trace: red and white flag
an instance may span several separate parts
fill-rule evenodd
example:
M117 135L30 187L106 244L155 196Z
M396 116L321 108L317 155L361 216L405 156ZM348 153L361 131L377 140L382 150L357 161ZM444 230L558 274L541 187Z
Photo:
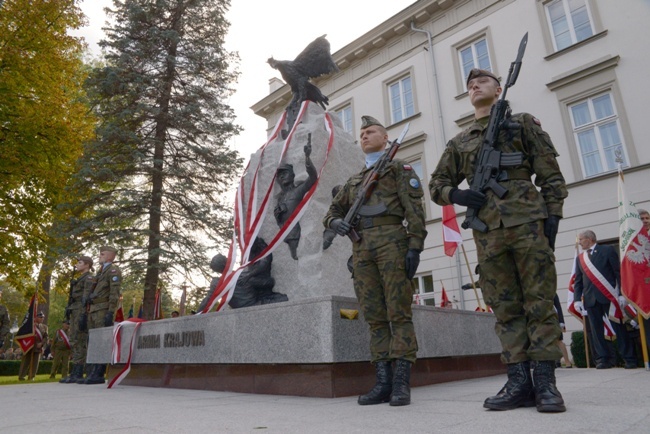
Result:
M453 306L450 301L445 290L444 285L442 285L442 293L441 302L440 306L444 308L452 308Z
M118 303L118 307L115 314L115 322L120 322L124 321L123 302L123 297L121 296L120 295Z
M619 168L618 194L619 232L619 255L621 262L620 272L621 278L621 292L645 319L649 319L650 315L650 236L644 227L634 203L628 200L626 195L622 170Z
M36 342L36 332L40 333L34 323L34 319L36 316L38 302L36 298L36 293L31 298L28 310L24 317L20 327L16 333L15 340L20 346L24 354L31 349L32 349Z
M162 309L162 299L161 288L158 288L158 289L155 294L154 311L153 319L155 320L164 318L163 312Z
M456 214L453 205L443 206L442 220L444 251L447 256L453 256L455 253L457 248L463 241L456 218Z

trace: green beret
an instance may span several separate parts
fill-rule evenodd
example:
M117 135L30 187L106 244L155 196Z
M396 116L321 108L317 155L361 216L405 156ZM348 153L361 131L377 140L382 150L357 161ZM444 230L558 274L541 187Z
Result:
M487 70L480 69L474 68L469 73L466 81L466 85L469 86L469 82L473 79L478 77L485 76L493 78L500 86L500 81L496 75L495 75L491 72Z
M380 126L380 127L384 128L384 126L376 119L370 116L366 115L365 115L361 117L362 120L361 129L364 129L374 125Z
M117 253L117 249L111 246L101 246L99 250L102 252L109 251L107 252Z

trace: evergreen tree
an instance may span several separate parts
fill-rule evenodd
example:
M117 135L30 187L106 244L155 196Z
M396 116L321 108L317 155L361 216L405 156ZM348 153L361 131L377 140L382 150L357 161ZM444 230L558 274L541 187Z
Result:
M88 93L99 121L96 140L87 144L74 187L87 199L75 204L81 217L70 219L66 232L94 245L107 242L121 249L119 260L124 273L139 273L144 276L144 302L146 318L152 318L155 289L161 279L169 280L176 273L184 274L207 267L206 251L224 245L231 235L231 211L224 197L241 168L242 160L226 143L240 129L233 123L234 113L226 103L238 74L234 71L237 55L226 51L223 46L229 24L224 17L230 2L209 0L113 0L114 7L106 10L114 24L106 30L107 38L99 43L105 51L104 66L93 69L87 82Z

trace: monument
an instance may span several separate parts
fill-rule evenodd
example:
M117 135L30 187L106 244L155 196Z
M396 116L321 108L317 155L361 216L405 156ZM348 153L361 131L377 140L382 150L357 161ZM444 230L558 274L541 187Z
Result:
M323 230L322 220L332 200L332 194L340 184L362 168L365 158L353 137L344 130L338 117L325 111L327 99L308 79L322 69L303 70L305 59L314 57L327 65L323 73L333 70L328 44L323 36L314 41L292 63L272 61L284 68L283 76L292 87L294 98L264 145L252 156L239 184L235 209L235 233L229 254L218 261L224 273L211 284L212 294L205 300L203 314L141 323L121 323L120 343L113 339L113 329L91 330L88 363L114 362L108 375L124 379L123 384L330 397L352 395L364 392L374 383L374 373L369 363L368 328L360 316L348 265L351 249L349 238L335 237ZM419 343L418 360L412 374L412 386L505 372L499 360L500 345L493 331L494 315L414 305L414 322ZM245 293L246 307L228 308L228 303L237 297L237 287L243 288L243 278L258 268L266 273L261 282L248 285ZM277 291L289 300L265 304L257 301L256 291ZM124 363L133 362L127 377Z

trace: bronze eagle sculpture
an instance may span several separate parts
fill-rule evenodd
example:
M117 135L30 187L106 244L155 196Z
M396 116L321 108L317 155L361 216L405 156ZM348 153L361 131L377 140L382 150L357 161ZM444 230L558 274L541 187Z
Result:
M278 70L286 83L290 86L293 96L292 100L287 109L298 106L305 100L313 101L318 104L324 109L329 102L328 98L323 94L318 87L308 81L309 79L340 71L330 54L330 45L324 35L317 38L308 45L293 61L285 60L276 60L272 57L267 60L271 67Z

